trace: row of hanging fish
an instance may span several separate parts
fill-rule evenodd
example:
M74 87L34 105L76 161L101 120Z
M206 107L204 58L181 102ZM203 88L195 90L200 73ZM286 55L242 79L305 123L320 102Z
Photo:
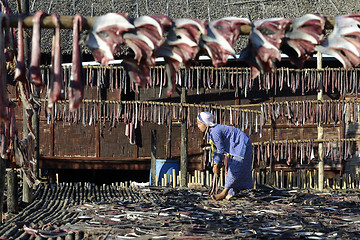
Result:
M299 69L280 68L273 72L260 75L255 79L251 79L251 72L250 68L227 67L221 67L217 68L213 67L195 66L196 67L181 68L178 73L178 85L190 90L195 90L199 95L201 89L234 89L236 98L241 92L246 98L248 93L254 90L264 90L267 92L271 91L274 95L278 95L283 91L290 91L304 95L308 92L318 91L321 87L326 93L339 93L343 95L347 93L358 94L360 76L359 69L354 69L346 70L342 68L306 69L298 70ZM106 88L111 91L118 90L119 94L133 92L139 92L139 88L133 81L129 81L126 71L123 66L111 66L107 67L95 66L88 66L84 67L84 85L91 87ZM150 81L145 84L144 88L160 88L159 97L161 97L162 93L166 86L166 68L162 66L150 67ZM68 93L70 89L72 69L70 66L62 67L62 73L64 80L64 99L70 99ZM41 69L42 78L45 83L50 82L51 76L51 70L48 66ZM45 85L49 88L49 84Z
M266 103L261 104L261 109L260 124L263 126L270 121L275 121L278 119L284 120L289 123L297 125L314 124L320 124L318 123L327 124L343 122L347 124L352 123L359 123L360 106L360 102L356 100L328 100L324 101L310 100L306 101L290 101Z
M260 123L260 112L256 110L251 110L234 107L228 107L215 105L191 104L172 103L140 101L105 101L87 100L74 111L70 110L68 101L58 101L50 111L46 111L45 113L49 123L53 121L59 121L76 123L80 123L85 126L94 124L100 122L107 124L112 128L118 123L124 122L125 124L132 122L136 129L139 123L142 126L144 122L151 122L155 124L168 126L172 120L178 122L187 121L187 128L196 127L196 123L198 114L203 111L211 111L216 117L216 121L221 124L225 124L229 123L240 127L244 130L249 130L251 135L251 129L256 132L259 131Z
M16 125L15 108L16 106L14 102L8 99L7 88L7 62L10 62L14 58L13 30L9 29L9 23L8 14L11 14L11 10L7 2L8 1L1 1L0 26L0 83L0 131L1 147L0 154L1 158L5 159L9 159L13 155L13 151L14 143L16 135Z
M266 166L271 165L271 162L284 163L288 165L307 164L316 163L319 159L318 147L319 141L315 142L314 140L285 140L287 141L275 142L266 142L253 144L253 161L259 165L262 163ZM352 157L356 152L356 141L353 139L341 139L337 140L324 140L322 143L323 147L322 158L326 164L340 163L344 160Z
M189 65L191 61L197 60L199 55L208 55L211 59L214 67L226 65L229 55L235 56L234 46L241 32L242 27L247 26L252 28L249 38L249 44L240 54L240 60L246 61L252 68L251 78L255 78L261 73L273 72L275 68L275 62L280 60L280 50L288 55L293 63L301 68L306 60L311 58L315 50L332 55L340 61L346 69L356 66L360 63L360 42L358 25L360 21L360 14L353 14L335 17L334 31L325 39L325 18L318 14L308 14L292 20L283 18L265 19L253 22L246 18L228 17L209 22L196 19L171 19L166 15L143 16L131 20L127 14L120 14L111 13L96 17L86 45L93 51L95 60L106 65L123 46L129 47L133 53L125 57L124 65L128 72L131 79L142 86L150 81L150 66L154 66L156 57L164 57L169 90L168 94L172 93L179 80L179 70L182 65Z
M17 83L17 92L23 91L21 102L27 101L32 105L32 101L31 97L34 91L34 88L43 89L44 87L43 71L40 66L41 52L40 40L41 38L41 19L48 14L42 11L37 11L33 17L32 41L31 48L31 57L29 69L25 69L24 55L23 18L20 14L18 18L17 55L17 61L14 78ZM55 12L50 16L55 27L52 45L51 66L47 83L47 92L48 104L47 108L51 108L56 101L65 99L65 86L62 64L62 58L60 32L60 18ZM80 15L75 15L73 22L73 50L72 67L66 91L68 92L67 97L70 102L70 109L73 110L77 108L82 101L83 95L82 62L80 54L79 37L79 33L82 29L83 19Z
M186 120L188 128L196 126L196 120L198 113L205 110L213 113L215 117L215 121L221 124L228 124L236 126L243 130L248 130L250 135L254 132L259 133L262 137L262 129L265 124L270 124L270 121L280 121L298 126L308 124L335 124L341 122L348 123L358 123L360 120L359 116L360 110L360 101L356 100L331 100L319 101L315 100L299 101L290 101L266 103L261 104L258 110L253 110L229 106L209 105L205 109L202 104L187 104L158 102L138 101L97 101L85 100L79 108L74 111L70 109L69 102L65 101L59 101L51 111L45 111L47 117L49 121L60 121L78 123L85 125L91 125L100 121L109 122L112 127L117 123L130 119L137 127L137 123L150 122L161 125L169 125L171 121L179 121Z
M354 14L336 17L334 32L342 32L339 36L347 45L348 51L337 50L335 40L325 41L324 32L325 18L320 15L308 14L297 19L270 19L260 20L253 23L246 18L229 17L209 22L195 19L172 19L164 15L144 16L132 19L126 14L110 13L96 18L88 37L87 46L92 49L95 59L105 65L126 45L133 51L124 57L123 62L127 75L132 80L131 89L136 89L133 84L139 86L152 85L151 69L155 64L155 57L165 57L165 69L160 74L159 85L168 87L168 95L173 92L176 85L182 85L184 81L199 88L200 84L191 83L195 77L197 83L201 81L211 87L211 81L222 88L225 79L230 79L224 74L219 79L217 73L215 79L210 77L210 73L205 71L201 73L192 74L192 80L182 79L180 69L183 65L187 66L201 55L206 55L210 56L215 67L220 67L226 64L229 55L235 56L234 46L241 32L241 26L252 26L252 31L249 38L249 44L240 55L240 59L249 62L252 67L252 71L248 71L246 81L238 79L239 75L232 72L230 77L231 85L237 89L245 86L245 91L251 88L252 84L247 84L248 79L255 79L261 73L275 72L275 60L279 60L280 50L288 54L294 63L298 60L298 65L302 66L303 62L312 56L315 46L325 43L319 51L331 48L333 52L340 53L334 57L341 56L344 63L346 57L351 56L351 66L357 65L355 59L360 55L357 51L357 31L351 31L358 22L358 14ZM84 19L79 15L75 16L73 21L73 57L69 85L69 89L64 89L64 74L61 70L60 27L59 15L52 13L51 18L55 27L53 43L51 75L48 84L48 108L51 108L54 102L65 99L65 91L73 109L78 107L83 97L83 79L79 40L79 33L82 29ZM29 74L25 68L22 51L23 45L21 31L18 31L18 51L16 73L15 79L27 84L31 83L38 88L43 88L44 84L40 68L40 59L41 53L40 42L41 32L40 25L42 17L47 14L39 10L33 17L33 28L31 58ZM300 85L297 74L293 80L286 78L287 82L293 81L292 88ZM279 83L280 89L286 79L282 73ZM23 21L20 15L18 27L22 28ZM265 77L269 89L269 79L273 78L269 75ZM311 84L312 89L319 84ZM260 87L263 80L259 80ZM349 68L349 64L343 66Z

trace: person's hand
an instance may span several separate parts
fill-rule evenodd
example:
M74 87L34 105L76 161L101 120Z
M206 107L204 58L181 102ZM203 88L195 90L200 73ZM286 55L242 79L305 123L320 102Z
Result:
M216 174L217 178L218 177L220 176L220 172L221 166L220 164L214 163L213 169L213 173Z

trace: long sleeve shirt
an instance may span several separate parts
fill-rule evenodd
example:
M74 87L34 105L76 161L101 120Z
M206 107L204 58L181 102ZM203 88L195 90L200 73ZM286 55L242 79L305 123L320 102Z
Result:
M236 157L244 158L247 143L250 141L249 137L245 133L239 129L234 127L225 125L218 124L211 128L209 133L211 141L213 141L217 149L214 152L214 161L219 164L223 159L225 154L229 154Z

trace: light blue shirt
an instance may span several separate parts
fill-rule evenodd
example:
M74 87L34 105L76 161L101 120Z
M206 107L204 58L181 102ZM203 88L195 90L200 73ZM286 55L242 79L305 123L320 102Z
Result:
M229 159L228 168L224 188L230 189L228 194L235 196L242 189L248 189L253 188L252 171L252 145L250 140L248 136L244 132L237 128L230 126L218 124L211 128L209 134L211 139L214 143L216 147L216 151L214 148L214 161L218 164L222 162L225 154L230 154L231 156Z

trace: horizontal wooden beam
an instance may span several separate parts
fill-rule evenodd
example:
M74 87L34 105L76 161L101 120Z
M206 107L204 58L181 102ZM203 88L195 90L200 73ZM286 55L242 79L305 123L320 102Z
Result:
M74 16L60 16L60 28L63 29L73 29L73 22ZM51 17L52 16L46 16L41 19L41 27L44 28L55 28L55 25ZM33 16L28 15L23 17L23 27L26 28L32 28L33 26ZM92 26L95 18L94 17L90 17L84 16L84 20L85 18L83 29L90 29ZM9 15L10 27L14 27L16 28L18 27L18 23L19 15Z

